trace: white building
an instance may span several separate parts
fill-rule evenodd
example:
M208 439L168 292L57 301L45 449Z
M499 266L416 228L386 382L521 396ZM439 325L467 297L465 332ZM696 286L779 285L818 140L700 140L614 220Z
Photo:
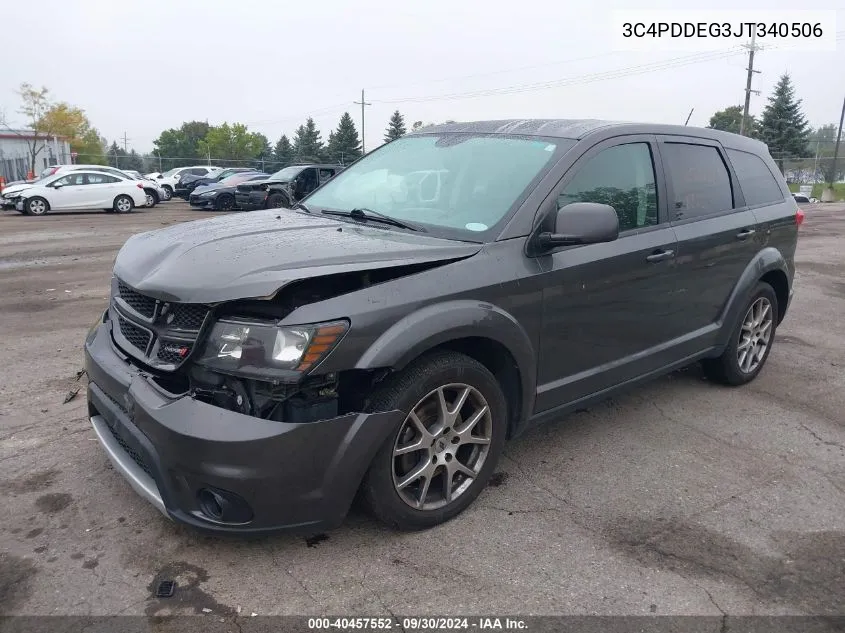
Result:
M32 130L18 130L0 129L0 176L6 182L25 179L30 171L32 150L35 137ZM34 174L37 178L43 170L51 165L60 164L68 164L72 163L70 146L66 139L59 137L42 138L40 134L35 144L36 157Z

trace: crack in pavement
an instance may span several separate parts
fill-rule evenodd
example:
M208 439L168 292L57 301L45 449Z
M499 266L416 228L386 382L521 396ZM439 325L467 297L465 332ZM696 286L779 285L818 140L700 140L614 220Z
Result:
M845 450L845 445L843 445L834 441L830 441L826 440L822 437L815 431L806 425L802 423L798 426L810 433L816 440L825 445L830 446L834 446L841 449Z

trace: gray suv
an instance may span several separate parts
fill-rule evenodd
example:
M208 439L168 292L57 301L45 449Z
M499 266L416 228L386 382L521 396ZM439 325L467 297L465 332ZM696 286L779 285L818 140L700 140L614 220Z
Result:
M608 395L695 362L702 362L709 376L730 386L749 382L762 370L791 299L798 228L804 217L762 143L728 133L684 127L559 120L518 120L443 125L390 142L350 166L291 209L273 209L176 225L129 238L115 260L110 304L89 332L85 345L90 420L110 460L141 495L174 520L216 532L260 533L282 529L316 531L339 526L358 492L378 518L401 529L425 529L458 515L482 492L508 439Z

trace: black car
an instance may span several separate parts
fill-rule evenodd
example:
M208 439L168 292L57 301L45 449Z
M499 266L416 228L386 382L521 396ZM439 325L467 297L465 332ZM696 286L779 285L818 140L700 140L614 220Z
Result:
M234 195L238 183L267 179L270 175L262 172L246 172L233 174L216 183L198 187L189 195L189 202L193 207L225 211L236 209Z
M238 186L235 195L236 204L239 209L248 211L257 209L274 208L289 208L332 178L338 173L343 170L343 166L333 165L304 164L289 166L273 174L264 182L254 182L244 183Z
M405 529L427 528L456 516L483 491L509 437L650 379L701 360L709 377L732 386L752 381L762 370L791 301L799 225L804 217L763 143L713 129L563 120L520 120L438 125L385 144L346 169L291 210L225 216L160 229L129 238L116 257L109 307L89 332L85 345L90 420L111 461L139 493L174 520L216 532L262 533L283 528L315 532L340 525L356 493L386 523Z
M239 173L249 173L256 172L256 168L227 168L204 176L189 174L184 175L176 185L174 195L181 197L187 201L191 194L197 187L205 185L217 183L230 176Z

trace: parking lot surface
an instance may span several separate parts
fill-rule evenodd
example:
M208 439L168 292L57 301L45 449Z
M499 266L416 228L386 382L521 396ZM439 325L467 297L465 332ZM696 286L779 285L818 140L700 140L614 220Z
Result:
M845 611L845 236L845 205L807 205L797 256L796 296L763 373L749 386L731 389L708 383L694 367L530 433L510 444L490 486L464 515L431 531L409 534L391 532L358 510L336 532L308 537L281 535L254 541L208 537L166 521L112 469L87 420L84 378L77 380L85 331L106 306L111 265L119 247L130 234L211 215L174 202L129 214L80 213L27 217L11 212L0 213L0 376L0 477L5 519L0 524L0 611L7 614L205 614L234 619L236 613L376 615L401 614L841 614ZM175 597L156 600L151 592L159 578L178 581Z

